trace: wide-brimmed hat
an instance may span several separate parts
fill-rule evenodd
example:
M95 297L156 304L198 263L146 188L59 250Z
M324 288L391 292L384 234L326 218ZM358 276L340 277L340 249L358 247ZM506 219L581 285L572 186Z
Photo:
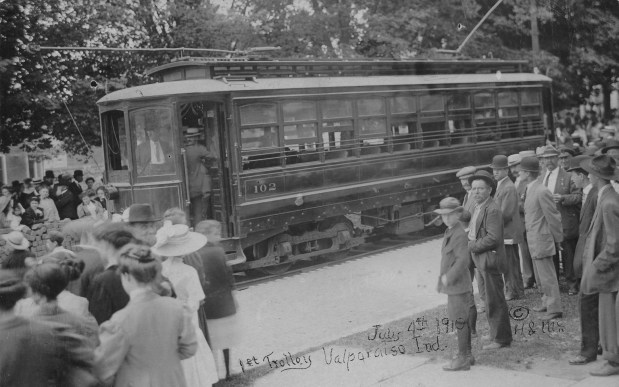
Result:
M201 135L200 130L197 128L188 128L185 133L185 138L190 138L197 137Z
M564 153L568 153L572 156L576 156L576 152L574 148L566 146L562 146L558 148L559 154Z
M580 164L582 161L587 160L592 158L591 156L585 155L579 155L574 157L568 161L568 166L566 170L568 173L577 169L581 169Z
M530 156L522 158L520 165L520 169L523 171L530 172L539 172L540 169L538 157Z
M437 214L442 215L448 214L453 212L463 210L459 200L453 197L448 197L441 200L439 204L439 208L432 211Z
M508 156L507 160L508 162L508 166L511 167L520 164L522 157L520 154L513 154L509 156Z
M479 170L481 171L478 171L473 175L469 177L469 183L472 184L474 180L478 180L481 179L488 183L490 187L494 189L495 187L495 181L492 175L488 172L484 170Z
M527 150L519 152L519 154L521 158L521 160L526 157L535 157L536 155L535 151L533 150Z
M619 180L619 171L616 164L615 160L611 157L607 155L599 155L587 160L583 160L580 164L580 167L591 174L602 179L609 180Z
M543 158L554 157L558 157L559 155L559 151L554 147L550 145L546 145L548 146L545 146L542 153L538 155L538 157Z
M158 230L156 234L156 242L151 251L160 256L171 257L187 255L200 249L207 243L207 237L199 233L190 231L187 225L179 224L172 225L171 222L165 222L163 227Z
M605 154L611 149L619 149L619 141L615 140L609 140L607 141L606 142L606 146L601 149L601 153L604 154Z
M490 164L490 168L495 169L504 169L508 168L508 157L504 155L495 155L492 160L492 163Z
M130 223L135 223L152 222L160 220L160 218L155 217L153 209L151 205L146 203L141 204L134 204L130 206L127 210L127 214L126 221Z
M468 166L461 169L456 173L456 177L460 179L468 179L468 177L472 176L477 170L477 168L473 166Z
M9 233L2 236L5 239L7 246L11 247L15 250L27 250L30 245L29 241L27 240L21 232L17 231L13 231Z

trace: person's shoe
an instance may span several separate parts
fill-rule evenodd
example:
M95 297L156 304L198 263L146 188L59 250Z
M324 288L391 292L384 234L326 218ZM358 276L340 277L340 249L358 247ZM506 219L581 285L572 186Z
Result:
M510 347L510 344L502 344L495 342L492 343L487 345L485 345L481 348L484 350L500 349L501 348Z
M547 307L543 306L539 306L541 307L536 307L532 308L533 311L538 312L545 312L547 311Z
M543 316L540 319L543 321L549 321L555 319L562 318L562 312L555 312L553 313L547 313Z
M459 371L470 370L470 363L468 357L460 356L459 356L450 362L450 364L443 367L443 370L448 371Z
M579 355L569 360L569 364L572 365L581 365L588 364L588 363L596 361L596 358L588 358L582 355Z
M602 355L603 353L603 349L601 345L599 344L598 343L597 353L598 355Z
M619 374L619 365L613 365L608 362L605 362L599 370L590 371L591 376L608 376L615 375Z

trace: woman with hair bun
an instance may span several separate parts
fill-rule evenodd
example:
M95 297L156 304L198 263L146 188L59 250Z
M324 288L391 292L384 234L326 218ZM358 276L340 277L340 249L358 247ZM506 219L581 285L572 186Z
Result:
M152 255L149 246L130 244L121 249L117 271L121 275L122 286L129 295L130 301L124 308L118 311L100 327L100 345L95 351L95 373L103 382L119 387L123 386L146 387L187 387L181 361L195 355L197 347L196 334L189 314L178 300L160 296L154 292L153 287L161 273L161 263Z

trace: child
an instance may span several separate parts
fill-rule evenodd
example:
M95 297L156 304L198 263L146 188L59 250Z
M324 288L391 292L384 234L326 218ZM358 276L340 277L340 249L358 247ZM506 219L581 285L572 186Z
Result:
M469 270L471 258L468 246L468 239L460 220L463 208L457 198L448 197L440 201L440 208L434 211L441 216L443 222L448 228L445 232L444 240L441 252L441 257L440 273L437 290L448 295L448 309L449 319L454 322L457 327L463 326L457 330L458 342L458 356L442 369L448 371L469 370L475 361L471 351L471 329L469 325L470 302L472 295L471 277Z
M34 224L42 223L45 221L43 212L41 208L39 208L39 198L35 197L30 198L30 204L24 213L21 218L21 224L32 228Z

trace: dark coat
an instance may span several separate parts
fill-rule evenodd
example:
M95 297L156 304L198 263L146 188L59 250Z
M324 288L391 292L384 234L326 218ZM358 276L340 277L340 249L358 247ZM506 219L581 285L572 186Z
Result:
M575 249L574 262L574 270L577 278L581 278L583 271L583 256L586 237L587 232L591 224L597 204L598 189L594 186L593 187L588 194L585 202L580 211L580 215L579 238Z
M27 226L31 228L34 224L43 223L44 221L44 217L42 209L40 213L36 213L32 208L27 208L22 216L21 224Z
M558 166L559 170L556 184L553 194L561 194L561 199L556 205L556 206L560 213L564 239L573 239L578 237L580 207L582 200L582 190L576 187L574 183L571 179L571 173L567 172L562 168Z
M471 224L470 227L474 227L476 231L476 240L467 242L472 255L476 268L489 272L503 272L506 268L506 256L504 244L503 229L503 219L502 214L498 207L491 197L482 206L475 225Z
M80 278L71 282L67 288L67 290L76 295L88 298L94 277L105 270L105 263L99 252L95 248L87 246L82 246L75 252L76 258L84 262L85 266Z
M471 278L469 268L471 259L471 255L468 248L468 240L467 235L460 223L458 223L445 231L441 253L441 259L440 272L437 290L442 293L451 295L460 294L472 291ZM441 278L445 274L447 284L443 285Z
M523 237L522 222L519 209L519 199L516 187L512 181L508 178L501 182L496 191L494 198L495 202L501 211L503 217L504 231L504 239L509 239L513 240L513 244L517 244L523 242Z
M619 290L619 231L619 194L615 192L612 186L608 185L604 190L600 198L586 237L583 255L583 263L584 271L581 286L583 293L587 294L615 292Z
M113 265L95 276L90 287L88 299L89 303L89 310L96 320L99 325L111 318L113 314L126 306L129 301L129 297L122 286L120 275L116 273L117 266Z
M60 219L62 220L67 218L73 220L78 219L77 211L76 196L68 189L58 196L55 200L55 204L59 214Z

